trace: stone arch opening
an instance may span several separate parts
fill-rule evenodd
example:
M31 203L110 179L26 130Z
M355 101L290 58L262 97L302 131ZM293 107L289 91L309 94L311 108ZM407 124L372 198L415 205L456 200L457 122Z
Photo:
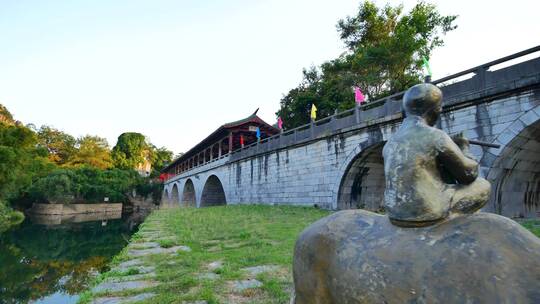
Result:
M203 207L211 206L226 205L226 199L223 187L221 182L217 176L211 175L207 180L204 186L201 198L201 202L200 206Z
M169 191L167 189L164 189L163 193L162 191L161 204L162 205L167 205L169 202Z
M171 199L169 203L169 204L174 205L179 203L179 192L177 184L175 183L173 186L171 194Z
M363 209L380 212L384 210L384 191L385 187L384 162L382 154L384 143L379 143L359 153L349 164L341 181L338 194L337 209Z
M196 207L196 198L194 185L191 179L188 179L185 183L183 190L182 199L182 203L180 203L184 206L191 207Z
M527 218L540 216L540 120L522 129L504 148L494 162L487 176L488 180L492 183L492 191L490 201L485 210L509 217L520 218L524 217Z

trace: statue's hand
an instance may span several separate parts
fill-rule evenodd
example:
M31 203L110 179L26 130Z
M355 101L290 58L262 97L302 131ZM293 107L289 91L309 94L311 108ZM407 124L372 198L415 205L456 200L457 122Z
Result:
M452 139L461 150L465 152L468 152L469 148L469 142L467 138L465 137L464 137L463 133L459 133L455 135L454 135L451 137Z

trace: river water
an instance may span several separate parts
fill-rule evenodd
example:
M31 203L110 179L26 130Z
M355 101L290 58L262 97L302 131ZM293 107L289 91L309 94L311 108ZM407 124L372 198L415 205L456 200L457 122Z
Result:
M69 217L51 216L28 216L20 226L0 235L0 303L16 303L65 304L76 303L79 295L88 285L94 275L106 271L108 262L126 245L130 237L136 230L148 212L139 212L130 214L82 215Z

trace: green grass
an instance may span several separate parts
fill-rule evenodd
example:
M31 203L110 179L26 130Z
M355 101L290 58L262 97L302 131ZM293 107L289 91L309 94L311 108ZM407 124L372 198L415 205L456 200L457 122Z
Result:
M209 303L288 303L292 287L292 257L294 244L300 232L312 223L331 212L312 208L281 206L246 205L203 208L164 209L152 213L140 227L140 232L131 237L132 246L139 242L156 241L164 248L185 244L191 248L191 252L180 251L176 254L163 254L151 255L143 258L146 265L156 266L156 279L161 284L151 289L158 296L140 303L180 303L187 301L205 300ZM246 290L242 292L234 292L230 285L232 281L248 279L255 278L263 283L263 287ZM250 278L241 268L262 265L277 265L277 271L262 273ZM528 220L520 223L540 238L540 220ZM141 231L159 230L167 237L157 240L150 240L143 238ZM126 273L108 272L97 278L96 283L110 277L133 274L130 268ZM126 248L112 260L112 265L128 260ZM82 295L80 303L89 303L94 296L87 292ZM220 277L214 280L203 278L199 274L217 273ZM212 270L208 269L208 264L219 260L223 267ZM128 295L136 293L126 292L119 295Z
M540 220L534 219L529 219L531 220L526 220L520 221L520 224L537 236L540 237Z
M143 303L181 303L185 301L205 300L209 303L288 303L292 287L292 255L295 242L300 232L312 223L331 212L312 208L284 206L243 205L203 208L164 209L152 213L141 226L140 231L160 229L168 238L157 240L161 247L171 247L177 245L188 245L192 252L179 252L173 255L161 254L144 257L146 265L156 266L156 279L161 284L153 289L157 296ZM230 284L236 280L244 280L252 277L263 283L263 287L237 292L233 291ZM248 266L273 265L278 266L276 270L251 277L241 269ZM113 259L112 266L128 259L126 249ZM127 275L108 272L95 279L99 282L110 276ZM223 267L212 270L208 269L208 264L219 260ZM218 279L205 279L198 275L211 273L219 274ZM132 242L149 241L143 239L140 232L132 236ZM94 296L85 293L80 303L89 303ZM130 291L119 295L130 295Z

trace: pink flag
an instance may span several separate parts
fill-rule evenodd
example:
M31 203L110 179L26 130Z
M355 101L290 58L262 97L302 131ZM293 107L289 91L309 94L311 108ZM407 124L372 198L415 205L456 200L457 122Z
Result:
M281 117L278 117L277 124L278 124L278 128L281 129L282 129L283 125L283 121L282 121Z
M356 103L361 104L365 102L365 97L361 91L360 88L356 87L354 88L355 98Z

